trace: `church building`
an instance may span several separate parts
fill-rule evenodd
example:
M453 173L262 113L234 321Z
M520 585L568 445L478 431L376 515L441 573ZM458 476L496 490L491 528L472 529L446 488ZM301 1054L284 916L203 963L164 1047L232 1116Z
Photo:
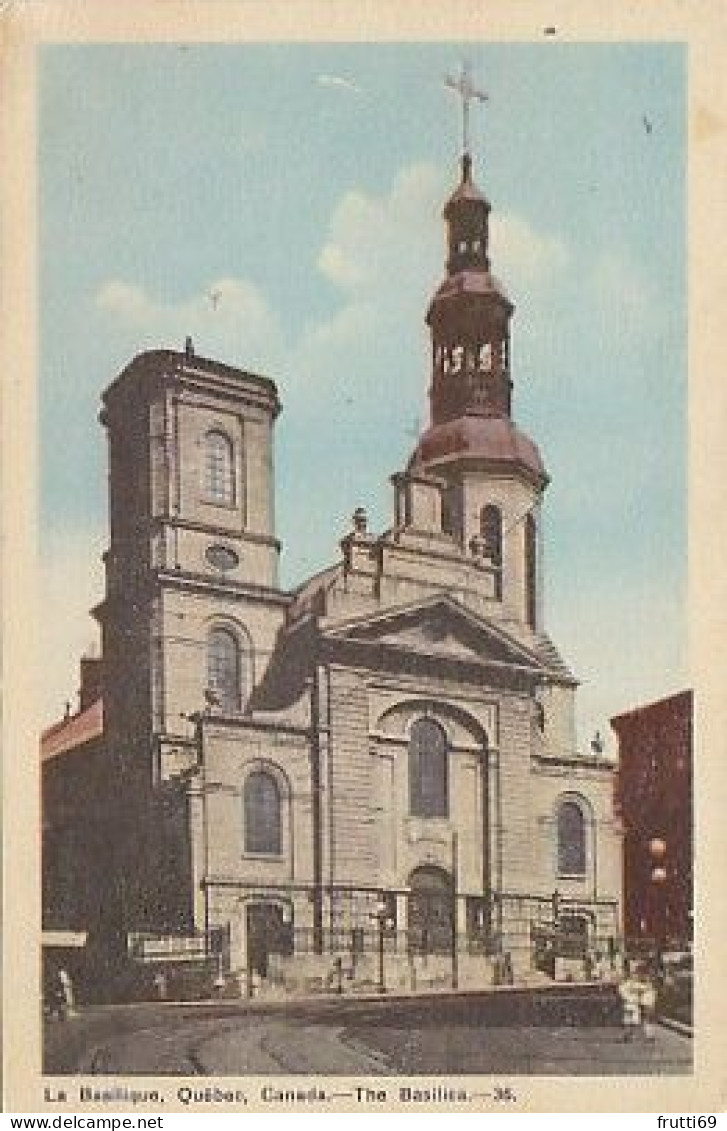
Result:
M543 622L542 504L549 479L540 450L513 421L512 303L491 271L488 244L489 203L474 181L471 156L465 151L445 215L446 268L425 315L431 338L430 420L404 467L391 475L392 519L384 532L371 531L364 509L356 510L335 563L291 592L279 586L273 448L280 402L274 381L185 351L154 350L135 357L105 392L101 417L109 447L110 528L104 601L94 612L102 628L104 744L107 762L109 883L98 914L142 951L157 938L205 938L219 955L224 974L250 990L311 991L318 988L484 986L503 976L527 980L571 974L594 955L615 958L621 934L621 833L613 807L614 765L597 750L577 750L574 712L577 681L548 636Z

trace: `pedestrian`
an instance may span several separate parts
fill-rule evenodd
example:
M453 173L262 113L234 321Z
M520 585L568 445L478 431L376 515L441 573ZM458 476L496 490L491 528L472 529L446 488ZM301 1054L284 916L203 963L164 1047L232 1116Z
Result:
M622 1004L622 1013L623 1037L624 1041L632 1041L641 1024L641 985L637 978L627 967L625 971L626 976L619 985L619 994Z
M56 1013L60 1020L65 1020L75 1015L75 1008L73 988L71 978L65 968L60 967L57 972L53 989L52 1013Z
M153 982L155 993L157 1000L165 1000L167 997L167 980L165 972L163 970L159 970L154 974Z
M58 971L55 970L46 975L44 990L44 1004L46 1016L50 1019L57 1017L62 1020L63 1012L61 1004L60 984L58 978Z
M655 1040L655 1026L654 1022L657 996L656 987L653 980L646 976L641 980L640 997L640 1003L642 1030L645 1038L650 1041Z

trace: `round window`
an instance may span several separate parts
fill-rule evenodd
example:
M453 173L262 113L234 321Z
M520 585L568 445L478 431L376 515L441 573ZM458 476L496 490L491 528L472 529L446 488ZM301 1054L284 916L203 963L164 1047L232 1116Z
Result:
M237 553L229 547L219 544L215 544L208 547L205 555L209 564L221 571L228 571L234 569L239 563L239 558Z

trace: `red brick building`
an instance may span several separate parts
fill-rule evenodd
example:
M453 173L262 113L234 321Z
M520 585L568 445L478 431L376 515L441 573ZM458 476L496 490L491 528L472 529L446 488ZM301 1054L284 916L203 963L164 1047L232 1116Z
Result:
M109 881L108 761L104 739L104 715L101 691L102 665L99 659L84 658L81 662L80 707L44 731L41 740L41 761L43 836L43 926L45 934L61 932L87 933L99 920L99 904Z
M692 889L692 690L688 690L631 710L610 719L619 743L619 768L616 786L616 802L624 827L624 929L627 940L653 939L670 944L682 944L691 937Z

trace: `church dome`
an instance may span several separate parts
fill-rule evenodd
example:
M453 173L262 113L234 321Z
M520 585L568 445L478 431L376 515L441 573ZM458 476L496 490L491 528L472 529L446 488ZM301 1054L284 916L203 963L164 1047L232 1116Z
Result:
M430 427L422 436L409 462L409 470L430 470L463 460L481 462L489 467L516 467L540 485L545 485L549 478L536 444L517 428L509 418L469 414Z

